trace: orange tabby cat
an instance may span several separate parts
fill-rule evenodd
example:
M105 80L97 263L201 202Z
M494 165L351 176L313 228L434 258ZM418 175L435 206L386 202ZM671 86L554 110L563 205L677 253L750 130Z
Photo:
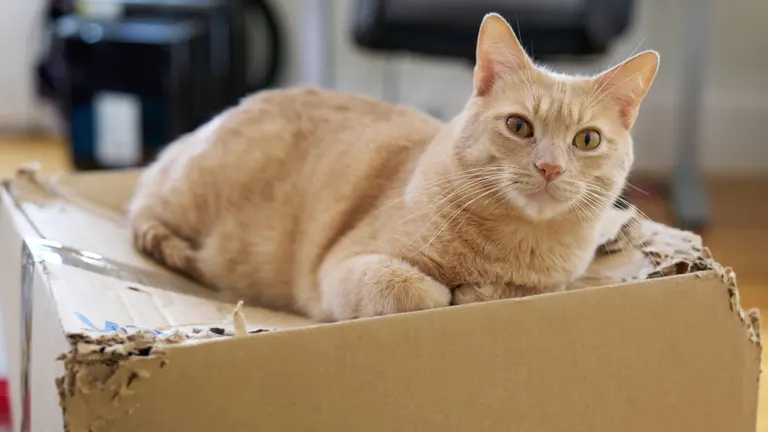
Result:
M307 88L263 92L251 97L169 146L143 176L129 211L137 247L164 264L254 304L297 312L318 320L331 321L448 306L457 287L490 284L501 288L505 297L561 290L584 271L594 256L602 221L624 184L634 158L630 133L640 104L658 69L658 54L647 51L596 77L571 77L553 73L534 65L503 18L491 13L482 22L478 40L473 92L463 111L446 125L412 109L343 93Z

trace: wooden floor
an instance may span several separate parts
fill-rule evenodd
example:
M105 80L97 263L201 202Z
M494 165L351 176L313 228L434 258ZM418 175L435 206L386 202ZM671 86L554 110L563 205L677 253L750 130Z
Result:
M737 273L743 306L748 308L759 307L765 316L763 334L768 336L768 262L768 191L768 176L764 178L710 178L707 184L713 212L713 223L703 234L705 242L713 252L718 261L735 269ZM32 161L40 161L44 172L54 172L71 169L65 144L55 140L30 137L0 137L0 178L12 175L17 166ZM637 193L637 199L633 199L649 216L658 221L671 223L671 216L661 195L647 188L648 194ZM762 380L761 390L760 414L757 431L768 432L768 378ZM768 371L768 357L764 353L763 370ZM642 189L646 189L637 181L632 182Z

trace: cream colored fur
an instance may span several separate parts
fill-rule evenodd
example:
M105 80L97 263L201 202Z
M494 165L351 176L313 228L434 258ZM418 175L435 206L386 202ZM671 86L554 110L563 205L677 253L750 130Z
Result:
M463 111L447 125L409 108L344 93L310 88L268 91L254 95L168 147L142 177L129 211L137 247L170 267L255 304L301 313L319 320L331 321L448 306L463 285L500 285L508 297L561 290L588 268L601 237L601 226L633 163L631 129L640 103L657 71L658 55L645 52L596 77L561 76L535 66L525 54L508 24L495 13L485 17L479 35L474 90ZM571 144L577 131L593 127L602 134L602 143L596 150L579 150ZM526 140L511 133L505 121L511 114L528 118L535 134ZM559 164L565 170L549 185L534 164Z

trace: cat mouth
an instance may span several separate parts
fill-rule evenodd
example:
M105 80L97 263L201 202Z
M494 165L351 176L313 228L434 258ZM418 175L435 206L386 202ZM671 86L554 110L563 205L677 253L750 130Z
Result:
M563 189L562 185L548 184L542 182L537 184L523 183L513 184L512 187L521 198L530 203L545 204L555 204L568 202L570 200L569 191Z
M555 193L554 193L550 187L546 186L536 191L526 194L526 198L532 201L546 202L549 201L563 201L562 197L560 197Z

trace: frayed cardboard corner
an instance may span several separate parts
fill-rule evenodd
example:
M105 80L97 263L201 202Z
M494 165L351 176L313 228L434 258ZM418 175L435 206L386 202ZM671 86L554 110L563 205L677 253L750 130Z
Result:
M71 397L78 391L90 391L90 389L99 389L110 379L110 375L94 376L98 380L91 380L86 384L82 375L77 378L87 366L100 365L112 368L133 357L142 357L163 356L165 347L223 337L238 337L272 331L275 329L256 329L248 331L243 309L243 302L239 301L233 312L233 322L231 326L189 327L177 327L161 332L142 329L127 330L123 328L114 332L85 331L67 336L72 349L58 358L65 363L66 376L60 378L59 387L65 397Z
M57 380L60 397L60 403L65 407L67 400L79 393L88 394L108 390L107 387L121 363L133 357L146 357L152 355L158 344L157 335L151 331L140 330L132 333L118 332L97 334L85 333L69 335L68 339L72 347L70 352L60 356L59 360L64 362L66 374ZM113 400L117 399L123 387L128 387L130 383L126 382L114 390ZM175 339L169 339L169 343L175 343Z
M750 341L754 343L762 349L761 315L758 309L751 309L746 311L742 308L741 303L736 274L732 268L723 266L714 259L708 249L707 251L709 264L720 280L727 287L729 296L731 310L736 314L739 319L744 325L748 333Z
M762 348L762 320L760 310L756 308L752 308L747 311L747 317L750 323L750 327L751 335L753 342L757 343ZM759 353L762 354L762 349Z
M243 311L243 302L239 302L233 312L231 325L203 327L199 326L173 328L162 332L135 328L128 330L122 327L117 331L112 332L84 331L80 333L67 335L71 348L69 352L61 355L58 360L64 362L65 374L56 380L61 406L65 414L70 401L76 398L93 394L106 395L111 404L110 416L91 419L87 430L96 430L133 412L136 407L123 403L126 398L133 396L135 383L152 377L148 370L138 369L135 364L128 364L129 360L142 357L159 359L159 370L168 365L168 361L164 358L167 347L193 343L225 337L241 337L254 334L272 331L274 329L263 329L247 330L247 324Z
M714 271L723 284L728 287L730 307L744 325L752 342L762 347L760 315L757 310L744 311L741 306L735 271L717 262L709 248L704 246L701 237L694 233L674 228L645 219L635 218L628 223L612 241L603 245L598 249L595 260L584 279L577 282L577 288L615 283L658 278L687 274L705 275L707 271ZM628 259L622 261L621 256L628 256L628 251L634 253L636 262L641 257L648 261L647 265L627 266Z

